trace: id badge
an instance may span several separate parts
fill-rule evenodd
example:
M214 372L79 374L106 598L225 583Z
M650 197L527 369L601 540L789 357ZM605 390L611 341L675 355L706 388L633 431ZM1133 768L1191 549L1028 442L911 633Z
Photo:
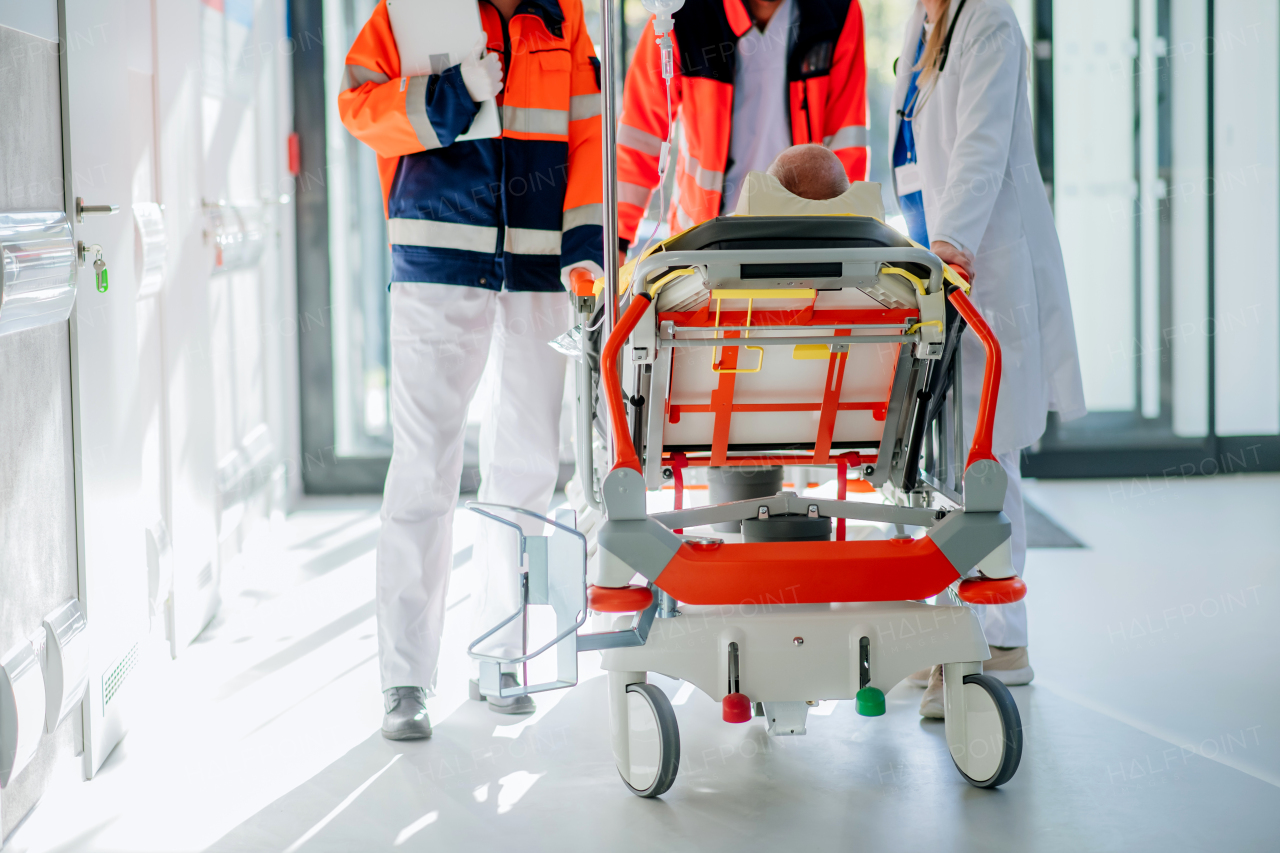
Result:
M924 190L918 163L912 162L895 167L896 188L899 196L904 196Z

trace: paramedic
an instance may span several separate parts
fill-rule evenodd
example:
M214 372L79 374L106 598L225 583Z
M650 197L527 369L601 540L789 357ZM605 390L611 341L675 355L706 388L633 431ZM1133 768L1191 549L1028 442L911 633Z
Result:
M1049 411L1057 411L1064 421L1084 414L1085 406L1070 304L1061 250L1035 154L1028 91L1028 52L1016 16L1006 0L922 0L909 20L897 70L893 158L895 190L911 237L946 261L973 274L972 299L1001 342L1003 365L992 449L1009 476L1004 510L1012 523L1013 568L1020 574L1025 563L1026 533L1019 468L1021 451L1041 438ZM1012 685L1028 683L1034 675L1027 655L1027 623L1024 602L977 608L992 655L983 670ZM986 353L975 335L965 335L962 342L963 406L967 435L973 435ZM941 667L933 668L920 712L926 716L943 717Z
M575 266L602 274L601 158L598 71L579 0L479 0L487 50L431 75L403 76L386 0L378 4L347 55L345 88L337 104L346 129L377 152L392 256L390 303L392 456L386 481L376 559L376 595L381 685L384 693L383 735L394 740L430 737L426 698L433 695L452 560L452 517L460 486L466 413L488 359L494 380L489 415L481 424L481 500L546 512L556 481L565 360L546 343L567 329L568 306L564 283ZM481 574L476 623L491 627L518 608L518 584L511 540L487 534L476 545ZM502 113L501 137L460 141L481 105L496 96ZM505 714L533 711L530 698L492 699L488 706ZM519 654L518 624L515 637L503 634L488 653ZM513 674L503 675L504 686L517 683Z
M689 0L674 18L675 74L671 82L671 119L679 119L679 141L672 140L676 171L669 216L671 234L734 209L748 171L764 171L780 152L793 144L820 143L837 154L851 180L865 180L867 172L867 110L862 15L858 0ZM669 132L667 93L652 18L641 35L627 76L617 138L620 249L627 249L659 180L659 154Z

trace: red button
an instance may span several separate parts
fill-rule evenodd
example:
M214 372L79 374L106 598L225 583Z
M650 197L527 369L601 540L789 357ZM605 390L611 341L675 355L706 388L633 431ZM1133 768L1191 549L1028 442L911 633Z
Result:
M732 693L726 695L722 701L722 715L725 722L734 723L745 723L750 721L753 715L751 702L746 695L739 693Z

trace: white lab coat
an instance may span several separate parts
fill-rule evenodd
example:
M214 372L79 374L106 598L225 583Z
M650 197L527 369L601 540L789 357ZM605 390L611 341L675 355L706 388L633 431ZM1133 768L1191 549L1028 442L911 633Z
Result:
M929 240L945 240L976 255L972 298L1002 344L1003 366L993 443L997 455L1035 444L1044 431L1048 410L1058 411L1064 421L1086 413L1073 321L1061 249L1035 155L1028 89L1028 52L1016 16L1006 0L967 0L956 26L946 67L916 113L914 130ZM986 353L971 333L962 342L962 378L968 435L972 434ZM894 136L925 14L924 4L918 3L905 31L894 96Z

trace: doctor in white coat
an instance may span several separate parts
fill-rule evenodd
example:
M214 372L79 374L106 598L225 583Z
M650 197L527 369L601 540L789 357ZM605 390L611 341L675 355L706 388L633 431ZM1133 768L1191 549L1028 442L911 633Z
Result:
M1025 562L1026 532L1020 482L1020 453L1043 435L1048 411L1057 411L1064 421L1086 413L1073 322L1061 250L1035 154L1028 89L1028 52L1019 24L1007 0L922 0L908 22L896 74L894 141L895 188L911 236L945 261L963 268L974 276L971 298L1001 341L1003 366L992 448L1009 476L1004 510L1011 520L1014 569L1021 574ZM1020 603L977 608L993 655L983 669L1008 684L1026 684L1034 676L1027 655L1026 607ZM973 436L986 353L975 335L965 335L961 345L963 401L967 435ZM941 667L929 673L921 714L943 717ZM925 687L925 673L916 673L912 681Z

